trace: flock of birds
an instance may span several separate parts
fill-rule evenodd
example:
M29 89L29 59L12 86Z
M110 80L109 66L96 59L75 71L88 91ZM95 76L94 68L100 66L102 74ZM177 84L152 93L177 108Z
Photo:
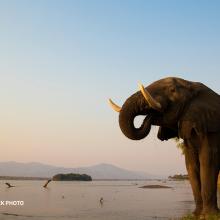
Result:
M47 188L48 184L53 180L51 179L47 180L47 182L42 186L45 188ZM15 186L10 184L10 183L6 182L5 184L9 187L8 188L16 187ZM102 196L99 201L102 206L103 204L104 200ZM61 197L64 199L64 196Z
M53 180L51 179L47 180L47 182L42 186L45 188L47 188L48 184ZM15 186L10 184L10 183L6 182L5 184L9 187L8 188L16 187Z

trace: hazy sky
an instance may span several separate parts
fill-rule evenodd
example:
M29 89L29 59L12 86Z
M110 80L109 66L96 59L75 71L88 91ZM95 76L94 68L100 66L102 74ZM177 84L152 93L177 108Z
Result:
M121 105L129 95L137 91L137 82L141 81L145 85L167 76L178 76L189 80L200 81L204 83L220 93L220 1L190 1L183 0L175 1L135 0L131 1L125 0L57 1L53 0L23 1L15 1L6 0L0 2L0 144L1 150L0 161L13 160L23 162L34 161L71 167L92 165L103 162L117 165L121 167L136 170L142 170L156 174L171 174L185 171L184 158L176 147L173 141L161 143L156 137L157 129L153 129L146 139L139 141L128 140L121 132L118 123L118 115L109 108L107 101L109 97Z

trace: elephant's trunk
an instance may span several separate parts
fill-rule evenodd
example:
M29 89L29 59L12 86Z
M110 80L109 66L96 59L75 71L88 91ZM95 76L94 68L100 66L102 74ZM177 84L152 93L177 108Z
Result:
M142 124L141 127L137 128L135 128L134 123L134 118L139 115L141 115L140 112L139 113L137 109L130 110L132 109L127 106L126 108L126 104L124 104L120 112L119 117L119 123L121 130L124 134L124 135L130 139L135 140L139 140L144 138L149 134L151 127L152 119L151 115L147 115Z

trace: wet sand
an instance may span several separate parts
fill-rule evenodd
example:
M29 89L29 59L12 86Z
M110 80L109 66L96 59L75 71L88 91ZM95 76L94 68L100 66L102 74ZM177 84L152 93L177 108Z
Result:
M138 187L141 188L154 189L167 188L173 188L165 185L146 185L144 186Z

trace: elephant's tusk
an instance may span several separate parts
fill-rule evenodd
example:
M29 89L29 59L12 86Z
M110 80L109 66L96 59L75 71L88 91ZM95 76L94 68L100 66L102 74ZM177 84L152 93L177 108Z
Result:
M156 110L161 111L161 104L154 99L150 94L144 87L141 83L138 83L138 85L142 94L146 100L147 102L150 106L152 108Z
M108 99L109 103L113 110L117 111L115 112L120 112L121 111L121 107L117 105L110 99L109 100Z

